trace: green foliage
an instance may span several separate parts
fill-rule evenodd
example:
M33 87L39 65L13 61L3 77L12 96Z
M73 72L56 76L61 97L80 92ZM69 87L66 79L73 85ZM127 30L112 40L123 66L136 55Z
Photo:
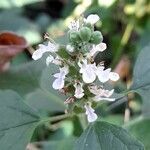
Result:
M41 75L42 71L45 66L44 62L40 61L35 61L37 62L33 62L25 64L18 66L15 67L6 72L0 74L0 88L3 89L11 89L17 91L19 94L24 96L24 95L33 91L37 88L39 87L39 82Z
M20 1L16 0L11 1L13 0L4 0L6 1L1 1L0 4L0 8L7 8L18 7L22 7L24 5L30 4L36 2L38 2L38 0L18 0Z
M40 61L32 62L21 65L13 68L7 72L3 73L0 74L0 88L3 89L11 89L17 92L21 95L25 97L26 103L28 103L28 104L36 109L41 112L47 112L64 111L65 107L64 103L63 105L63 100L66 98L56 91L53 90L50 84L51 82L52 84L52 74L55 69L56 69L53 65L48 68L44 68L46 67L45 61L44 63L41 59Z
M149 63L150 57L149 51L150 49L150 45L148 45L144 47L141 51L138 57L134 68L133 79L133 84L131 88L133 90L134 90L141 95L143 102L143 113L146 115L150 113L149 109L150 105L150 101L149 99L150 93L149 95L150 91L150 67Z
M150 120L148 118L140 117L132 121L125 126L127 130L131 132L129 133L131 133L139 140L144 144L145 148L145 150L149 150L150 146L150 141L149 143L150 135L150 127L149 129L150 125Z
M20 11L18 10L19 12L17 12L17 8L16 10L10 11L4 11L0 13L0 23L1 21L0 27L0 31L2 31L7 30L12 31L20 35L21 35L27 39L28 43L33 44L34 44L41 41L41 37L39 33L39 31L40 31L38 26L25 17L21 16L20 13L21 15Z
M34 130L36 126L37 126L40 119L39 115L35 111L25 104L20 96L16 93L8 90L9 91L0 91L0 136L0 145L2 150L10 150L8 149L15 150L24 150L31 138Z
M41 144L42 149L40 150L51 150L49 149L56 150L73 150L73 144L75 140L75 138L66 138L66 139L59 141L55 141L45 142L41 143Z
M112 56L115 57L117 49L122 51L122 53L131 58L131 70L136 56L137 48L140 52L136 62L133 74L133 84L130 90L139 93L142 99L142 113L149 118L141 117L136 119L126 124L124 127L139 140L144 144L146 150L150 150L150 145L149 141L150 137L150 119L150 64L149 66L150 55L149 26L150 28L149 15L149 7L148 0L129 0L122 3L114 0L106 3L101 0L94 0L90 6L86 9L84 14L97 13L100 17L102 22L98 22L94 28L101 31L92 32L91 24L85 24L81 30L77 32L69 33L71 45L81 44L74 50L81 50L83 47L83 54L87 48L85 45L86 41L96 44L104 40L101 33L105 35L104 42L107 42L108 50L96 57L97 62L101 62L101 58L105 58L106 64L108 67L112 61ZM12 61L10 70L0 74L0 150L24 150L27 144L29 143L33 133L43 115L57 115L63 113L66 107L63 102L67 97L51 88L53 80L52 74L58 69L52 65L47 68L44 61L27 62L31 58L22 54ZM89 125L87 129L81 134L87 124L84 119L77 116L75 120L57 121L52 124L44 124L45 133L39 125L39 129L42 137L35 136L34 140L38 141L40 138L48 142L37 142L41 150L57 149L60 150L101 150L144 150L142 144L136 140L123 129L110 123L118 125L123 125L124 110L126 98L121 100L124 94L117 95L117 101L111 104L101 102L95 111L101 116L99 120L110 122L108 123L99 121ZM63 32L66 30L66 20L57 19L53 20L52 16L56 17L53 9L53 5L48 6L47 1L40 2L36 0L2 0L0 4L0 31L8 30L13 31L25 37L31 46L36 45L42 40L41 35L47 31L50 33L50 37L58 41L63 45L69 42ZM60 16L72 18L77 15L76 12L79 3L82 3L82 0L70 0L65 2L62 10ZM135 24L131 31L123 33L126 26L135 18ZM67 51L62 47L58 54L65 57L66 60L70 58ZM69 75L76 77L78 73L73 63L70 69ZM79 107L75 106L74 113L83 113L83 109ZM140 114L134 113L130 105L131 113L131 118ZM77 136L81 135L74 146L75 140L74 135ZM122 36L127 44L121 45ZM127 86L124 80L120 82L123 87ZM126 76L127 82L130 81L130 74ZM139 98L133 97L135 103ZM34 3L38 5L35 5L24 5ZM116 88L119 92L120 85ZM27 64L18 65L23 62ZM132 2L132 6L127 4ZM79 43L74 43L77 39ZM7 89L14 90L9 92ZM101 104L105 104L104 108ZM4 7L7 10L3 11ZM140 37L140 42L137 41ZM52 14L48 12L53 11ZM113 113L110 111L113 109Z
M134 138L128 134L128 132L120 127L104 122L99 122L99 121L92 124L83 132L83 133L79 139L76 143L75 148L74 150L89 150L93 149L94 150L127 150L144 150L144 149L143 145Z

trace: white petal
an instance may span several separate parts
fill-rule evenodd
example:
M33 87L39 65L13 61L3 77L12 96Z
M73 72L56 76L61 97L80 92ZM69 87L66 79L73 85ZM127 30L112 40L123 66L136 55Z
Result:
M94 24L100 19L98 15L94 14L92 14L88 16L86 20L87 24L88 23Z
M32 56L33 59L36 60L40 59L43 55L45 52L43 50L39 49L38 49L35 51L34 52Z
M87 116L88 122L92 122L96 121L96 120L98 117L96 113L94 113L95 111L90 105L86 105L84 106L86 110L86 114Z
M81 99L84 95L84 93L75 93L75 95L74 95L77 99Z
M61 74L59 73L57 73L53 75L55 78L60 78Z
M103 52L107 47L105 43L101 43L97 45L96 46L97 51Z
M73 21L71 22L68 27L71 31L72 30L78 31L80 25L79 24L79 20L74 21L76 20Z
M118 74L114 72L110 72L109 76L110 80L115 81L119 80L119 78L120 78Z
M92 83L96 78L96 72L97 68L95 63L91 64L87 64L87 60L85 59L82 60L83 64L82 65L79 61L78 64L80 68L80 73L82 73L82 77L84 82L87 83Z
M57 90L60 89L62 89L64 86L64 79L60 78L56 78L58 79L55 79L52 85L53 88Z
M75 90L75 95L74 96L79 99L83 97L84 95L84 91L82 87L82 84L80 83L76 83L74 84Z
M98 117L96 113L93 113L87 116L88 122L92 122L96 121Z
M55 58L51 55L47 57L46 60L46 65L49 66L49 65L54 59Z
M108 81L110 77L109 75L111 70L110 68L107 69L103 71L99 70L97 70L97 75L100 82L104 83Z
M89 86L89 91L95 95L98 95L99 94L99 90L97 85L93 85Z
M100 101L104 100L107 101L115 101L115 98L109 98L97 96L96 96L92 99L97 102Z
M72 52L70 53L74 52L74 47L68 44L66 47L66 49L69 51L67 52Z
M46 51L55 52L59 51L58 50L58 45L50 42L48 42L48 44L46 48Z
M96 80L96 75L94 70L90 67L86 67L86 69L84 69L84 72L82 74L83 81L86 83L90 83L94 82L95 78Z
M62 67L64 68L60 68L60 72L63 72L66 76L69 72L69 67L67 66Z
M107 98L111 96L114 92L114 89L111 90L111 91L103 89L103 91L101 95L102 96L107 97Z

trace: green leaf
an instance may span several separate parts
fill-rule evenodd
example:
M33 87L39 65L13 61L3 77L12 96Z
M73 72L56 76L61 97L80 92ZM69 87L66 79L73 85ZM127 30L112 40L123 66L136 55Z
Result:
M0 148L3 150L24 150L26 146L29 142L32 136L34 130L36 126L37 126L40 119L40 118L36 112L24 103L21 97L16 93L12 91L6 90L8 91L0 91L0 136Z
M40 2L37 0L19 0L21 1L16 0L10 1L11 0L6 0L4 1L0 1L0 8L8 8L17 7L21 7L25 5L37 2Z
M52 65L46 68L46 66L45 61L39 60L41 61L35 61L22 65L13 68L7 72L3 73L0 74L0 89L10 89L15 91L19 93L19 95L24 96L27 103L27 104L36 109L40 112L61 112L65 110L65 106L63 102L64 99L65 101L65 97L57 91L52 88L53 79L52 74L55 73L57 68Z
M17 8L13 9L15 10L10 10L4 11L0 13L0 31L5 31L3 30L8 31L6 30L11 31L12 31L22 36L27 40L29 44L35 44L41 41L42 39L40 34L40 30L39 26L38 26L32 22L27 18L25 16L21 16L21 14L19 11L20 14L16 13Z
M44 142L39 145L43 148L40 150L73 150L73 146L75 139L76 138L68 138L60 141L56 141Z
M45 113L46 112L50 113L57 112L63 112L65 110L65 106L63 102L63 98L59 97L61 96L54 95L56 94L52 92L54 91L49 92L44 90L43 91L39 89L35 90L37 91L31 93L26 96L25 102L29 105L37 110L41 113Z
M99 121L92 124L85 130L81 136L77 141L74 150L92 150L90 149L97 150L144 150L144 148L142 144L131 136L130 136L128 132L122 128L105 122L99 122Z
M115 124L116 125L120 125L121 127L122 123L123 125L124 119L122 115L108 115L108 116L101 118L99 118L103 121L104 121Z
M133 89L137 89L145 87L149 85L150 85L150 64L149 66L150 55L149 50L150 52L150 43L149 45L143 48L140 53L138 57L134 68L133 77L133 84L131 88Z
M150 101L149 99L150 93L149 95L150 91L150 64L149 66L150 55L149 50L150 52L150 43L149 45L143 48L140 53L138 57L134 68L133 77L133 85L131 86L131 90L134 90L142 96L143 102L143 111L144 115L146 115L150 113L149 109L150 105Z
M0 74L0 89L11 89L16 91L20 94L18 95L24 95L33 91L39 87L40 86L39 81L41 77L42 72L46 65L45 64L42 60L40 61L34 61L23 65L17 66L13 68L6 72Z
M145 118L141 117L133 121L126 125L126 127L130 132L131 133L139 140L144 144L146 150L149 150L150 148L150 141L149 143L150 135L150 119Z

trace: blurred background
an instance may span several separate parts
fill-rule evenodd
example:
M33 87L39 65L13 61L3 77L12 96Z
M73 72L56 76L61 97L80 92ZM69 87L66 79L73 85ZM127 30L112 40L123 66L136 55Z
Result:
M103 60L105 61L106 66L111 66L113 70L120 74L121 79L115 86L116 91L119 92L126 90L131 85L133 68L137 55L142 48L150 43L150 4L149 0L1 0L0 3L0 89L12 89L18 92L20 95L24 97L26 103L35 108L44 115L48 115L61 114L64 110L63 101L59 102L60 98L57 99L57 103L54 101L49 101L49 99L55 99L54 95L59 95L50 88L51 80L49 76L52 72L45 68L45 62L41 61L37 62L32 62L32 54L39 44L44 42L44 34L49 34L51 38L60 43L66 43L67 41L65 34L67 32L70 21L82 15L87 16L90 14L98 14L100 17L100 21L95 26L96 29L101 31L104 37L104 41L107 45L107 50L96 58L96 62ZM114 123L118 125L122 125L129 120L133 118L141 113L141 100L139 96L130 94L127 103L124 99L114 104L102 103L97 110L104 120ZM33 137L33 141L58 140L79 136L83 130L80 122L78 118L75 117L71 120L67 120L58 122L52 126L46 125L39 128ZM52 142L54 143L37 143L36 146L32 145L28 145L28 150L40 150L38 149L46 150L58 143ZM150 135L148 135L142 142L149 148L150 144L145 139L150 139ZM47 91L52 95L48 95L43 92ZM41 91L41 87L45 89L45 91ZM40 79L40 83L36 82Z

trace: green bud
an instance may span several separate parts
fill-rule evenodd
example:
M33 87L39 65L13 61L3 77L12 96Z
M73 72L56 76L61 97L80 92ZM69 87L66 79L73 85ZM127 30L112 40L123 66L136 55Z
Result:
M103 37L100 31L97 31L93 32L93 33L91 37L90 42L94 44L98 44L103 41Z
M70 32L69 33L69 37L71 42L77 42L81 41L79 34L80 33L76 31L72 31Z
M90 28L88 29L91 29L92 32L94 30L94 26L91 25L91 23L87 23L83 26Z
M90 40L91 36L91 30L87 27L82 27L80 30L79 34L81 39L82 39L82 41L88 42Z

